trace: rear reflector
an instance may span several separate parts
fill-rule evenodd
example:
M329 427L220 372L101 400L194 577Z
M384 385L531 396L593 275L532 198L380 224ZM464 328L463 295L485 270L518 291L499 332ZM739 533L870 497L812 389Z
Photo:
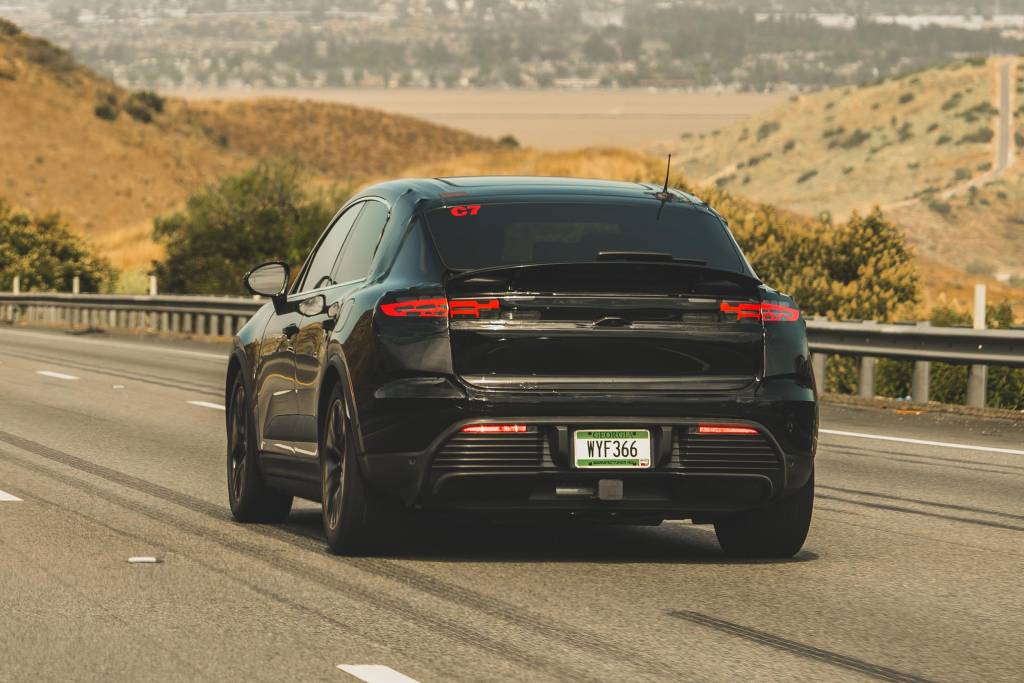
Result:
M528 431L527 425L517 424L477 424L463 427L460 431L464 433L524 433Z
M380 309L385 315L392 317L470 317L479 318L481 311L499 310L500 306L498 299L482 300L448 300L444 298L430 298L381 304Z
M748 427L727 425L699 425L697 429L697 433L702 434L744 435L756 435L759 433L756 429Z
M720 305L721 313L735 314L737 320L749 319L767 322L791 322L799 319L799 311L795 308L766 302L756 303L731 303L723 301Z

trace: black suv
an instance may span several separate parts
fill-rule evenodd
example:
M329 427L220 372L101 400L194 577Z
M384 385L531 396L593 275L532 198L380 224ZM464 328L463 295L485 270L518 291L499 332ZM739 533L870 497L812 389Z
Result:
M804 322L792 299L760 282L719 215L693 195L646 184L550 178L483 177L401 180L376 185L359 193L335 216L294 279L285 263L264 263L245 276L249 290L272 298L237 335L227 374L228 488L232 513L240 521L280 521L288 515L294 495L321 502L328 545L334 553L373 553L397 542L411 514L430 510L478 515L545 514L648 524L671 518L713 524L723 549L733 555L791 557L804 543L812 512L817 411Z

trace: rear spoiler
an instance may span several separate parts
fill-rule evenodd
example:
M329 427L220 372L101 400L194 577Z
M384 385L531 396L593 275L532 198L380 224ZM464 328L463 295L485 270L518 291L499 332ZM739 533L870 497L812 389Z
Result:
M644 293L656 294L662 293L733 295L754 296L762 283L751 275L693 264L658 261L647 262L633 261L582 262L526 264L450 272L445 277L445 288L450 296L463 295L498 294L506 292L567 293L571 292Z

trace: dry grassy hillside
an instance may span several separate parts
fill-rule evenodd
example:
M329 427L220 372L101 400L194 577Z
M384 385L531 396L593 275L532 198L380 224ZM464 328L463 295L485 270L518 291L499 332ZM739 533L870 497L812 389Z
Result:
M343 185L368 174L390 174L418 159L441 159L470 151L494 148L489 140L409 118L334 104L256 101L226 105L168 100L162 112L150 111L153 120L145 123L127 113L135 101L129 93L75 63L67 53L42 40L23 34L9 22L0 22L0 195L33 212L59 211L74 228L90 237L118 267L143 268L160 253L150 238L153 217L179 206L191 192L225 174L247 168L261 155L294 157L329 180ZM97 115L97 108L106 105L117 115L112 120Z
M950 197L946 192L991 173L995 157L991 136L996 131L998 59L982 63L960 63L869 86L802 95L729 129L664 145L665 149L680 149L686 173L706 185L714 185L757 200L769 202L811 215L828 210L836 219L879 205L903 230L920 257L926 305L949 304L963 309L970 299L972 282L987 282L994 297L1009 298L1024 307L1024 288L991 279L996 273L1024 275L1024 178L1018 165L996 182ZM1024 69L1019 68L1012 107L1016 109L1016 146L1024 139L1022 96Z
M694 176L753 197L773 200L810 214L826 208L840 214L907 199L931 187L939 190L959 182L957 175L978 175L993 158L991 144L971 137L984 129L993 129L994 69L988 65L959 64L869 86L795 96L786 103L735 126L683 143L686 170Z

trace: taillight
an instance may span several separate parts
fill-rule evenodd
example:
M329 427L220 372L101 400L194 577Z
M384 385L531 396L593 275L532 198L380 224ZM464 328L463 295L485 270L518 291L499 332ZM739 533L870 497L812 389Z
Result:
M475 424L462 427L460 431L464 433L492 434L509 433L524 433L528 431L528 426L520 424Z
M749 319L767 322L791 322L799 319L799 310L792 307L767 302L755 303L731 303L724 301L720 303L720 312L727 314L735 314L737 320Z
M759 431L750 427L730 425L720 425L702 424L697 427L697 434L704 434L733 435L757 435Z
M382 304L379 309L386 315L392 317L470 317L479 318L482 311L498 311L500 307L499 301L495 299L483 300L448 300L444 298L428 298Z
M384 304L380 306L381 311L386 315L393 317L448 317L448 301L444 298L430 298Z

